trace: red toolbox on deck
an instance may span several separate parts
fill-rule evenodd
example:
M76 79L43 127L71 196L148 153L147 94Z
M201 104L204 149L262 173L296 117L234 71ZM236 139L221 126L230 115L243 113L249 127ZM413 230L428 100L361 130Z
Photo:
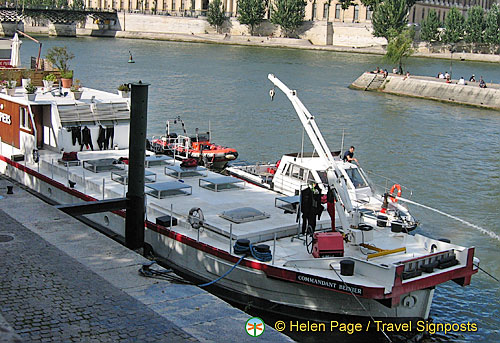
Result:
M343 238L341 233L337 232L323 232L319 233L314 233L313 250L312 254L315 258L322 257L326 257L330 256L341 257L344 255L344 251Z

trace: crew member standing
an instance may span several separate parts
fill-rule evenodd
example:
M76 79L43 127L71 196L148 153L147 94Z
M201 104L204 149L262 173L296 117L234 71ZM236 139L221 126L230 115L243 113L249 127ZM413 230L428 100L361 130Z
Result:
M355 147L353 146L351 146L349 150L344 153L343 160L345 162L350 162L352 163L353 161L357 163L359 161L355 158L354 157L354 153Z

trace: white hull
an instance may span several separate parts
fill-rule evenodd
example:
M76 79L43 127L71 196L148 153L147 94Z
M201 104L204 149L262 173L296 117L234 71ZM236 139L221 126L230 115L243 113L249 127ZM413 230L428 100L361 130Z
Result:
M389 308L376 300L359 297L355 298L351 293L342 293L311 285L288 281L268 276L258 265L269 266L255 261L251 263L258 267L239 266L225 278L219 281L213 291L222 295L227 299L237 302L241 299L253 298L262 300L263 307L255 303L256 307L268 311L283 308L289 309L288 314L293 317L327 321L340 315L366 318L370 315L374 317L402 321L428 317L434 291L433 289L418 290L401 296L400 304ZM209 252L213 247L203 248L203 238L198 243L195 239L185 236L180 240L170 236L146 228L145 240L153 249L155 253L164 259L181 274L195 278L203 282L214 280L228 270L235 262L228 260L226 253L218 257L216 248L213 253ZM81 194L46 176L41 177L33 170L25 172L0 160L0 171L10 177L56 203L73 203L91 199ZM125 229L125 218L123 214L105 212L85 216L92 221L123 237ZM358 304L358 300L362 303L366 310ZM315 314L319 315L315 318L311 318Z

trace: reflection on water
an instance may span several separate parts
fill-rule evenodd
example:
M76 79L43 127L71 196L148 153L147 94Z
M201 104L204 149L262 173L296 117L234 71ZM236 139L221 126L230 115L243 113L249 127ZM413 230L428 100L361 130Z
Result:
M91 38L71 39L40 37L45 50L54 45L67 45L76 56L71 65L75 70L75 76L85 85L114 92L119 84L139 80L149 83L149 135L164 133L165 119L180 115L186 123L188 131L194 131L195 126L205 131L210 120L215 142L236 148L244 161L277 161L283 153L300 150L301 125L290 104L280 92L271 103L268 94L271 85L267 78L267 73L273 73L298 93L317 121L332 150L340 149L342 129L346 132L345 145L356 145L356 156L364 168L388 176L413 190L411 199L459 217L499 234L500 230L496 216L500 207L500 112L417 99L350 90L346 87L363 72L379 66L392 70L377 56L309 51L118 39ZM492 342L498 340L499 314L499 285L481 272L473 278L471 287L462 288L451 282L437 288L431 314L435 322L476 322L480 328L477 333L437 334L426 340L434 342ZM421 208L412 207L412 212L423 223L416 232L438 238L448 238L460 245L475 246L482 267L498 277L500 273L498 258L499 244L465 225ZM500 69L497 64L453 61L453 76L468 78L472 73L500 83ZM413 74L436 75L449 69L449 60L410 59L406 68ZM28 63L30 55L35 56L38 47L26 40L22 47L21 54L24 64ZM134 57L136 64L127 64L129 49ZM313 335L299 339L312 342L320 339Z

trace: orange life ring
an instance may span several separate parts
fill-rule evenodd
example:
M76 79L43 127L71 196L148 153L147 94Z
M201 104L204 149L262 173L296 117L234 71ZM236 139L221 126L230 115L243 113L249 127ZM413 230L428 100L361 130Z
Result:
M402 193L402 190L400 185L398 184L394 184L390 190L390 191L389 195L392 201L392 202L396 203L398 200L398 199L394 197L394 192L397 188L398 191L396 195L398 197L400 197Z

